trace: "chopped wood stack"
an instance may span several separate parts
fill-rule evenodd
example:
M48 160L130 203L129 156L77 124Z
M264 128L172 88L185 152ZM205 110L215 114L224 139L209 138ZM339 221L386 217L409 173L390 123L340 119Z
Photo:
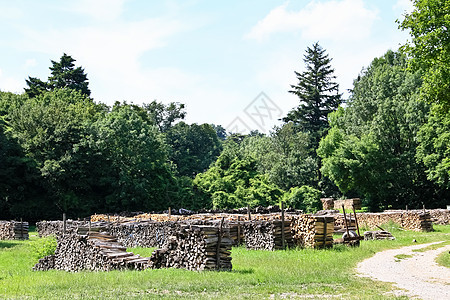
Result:
M427 208L426 212L430 214L432 223L438 225L449 225L450 223L450 210L448 209L432 209L428 210ZM418 214L425 212L424 211L423 209L415 209L413 210L408 210L407 212L419 213ZM403 213L407 211L404 210L390 210L385 212L396 213Z
M175 234L167 239L167 243L163 248L155 250L150 258L149 267L154 269L163 268L183 268L189 270L232 270L231 257L231 249L232 241L229 237L229 232L224 228L216 227L205 225L183 225Z
M386 240L384 239L391 240L395 240L395 236L394 238L391 233L387 231L367 231L365 232L364 233L364 240Z
M6 221L0 221L0 240L22 240L29 239L29 226L28 222Z
M323 208L323 210L330 210L334 209L334 199L332 198L323 198L319 199L321 200Z
M346 210L352 210L354 206L355 210L360 210L361 208L361 202L360 198L351 198L353 199L335 200L334 201L334 209L338 210L341 209L343 204Z
M63 221L41 221L36 223L36 228L39 235L39 237L45 237L51 235L58 235L63 234L64 229L64 225ZM66 233L72 233L76 231L78 227L88 226L88 222L84 221L80 221L68 220L66 222Z
M90 217L90 221L93 222L101 222L99 221L108 222L125 222L132 221L138 219L138 217L132 217L134 218L129 217L117 216L113 215L99 214L100 215L95 214Z
M300 215L292 219L291 229L294 241L297 245L301 247L316 248L321 248L332 247L333 243L334 222L334 218L331 216L315 216L306 214L304 215Z
M44 270L55 269L75 272L83 270L98 271L107 271L117 269L131 269L142 270L148 267L148 258L143 258L128 251L113 237L105 233L97 232L92 232L87 235L78 235L73 233L58 235L58 239L57 248L54 255L47 256L40 260L32 270Z
M145 221L141 221L121 223L111 223L109 227L109 233L117 238L120 243L127 247L160 247L164 245L168 237L173 235L176 230L178 230L179 226L178 222L168 221L161 222L150 220Z
M383 224L391 222L395 223L402 227L403 229L415 231L433 231L431 216L428 212L418 211L403 211L399 212L370 213L357 214L359 226L374 229Z
M334 217L334 233L337 234L342 234L346 232L345 222L344 215L342 214L335 214ZM347 213L346 218L347 222L348 230L356 231L357 230L356 225L356 221L353 215L348 215ZM359 213L357 216L359 223Z
M245 239L244 230L244 225L243 227L244 222L240 221L230 221L226 223L226 226L228 226L230 234L230 238L232 239L233 243L233 245L237 245L238 246L244 243Z
M449 225L450 223L450 210L446 209L435 209L427 211L431 214L433 224L442 225Z
M246 246L248 249L261 250L278 250L293 246L294 245L290 228L291 224L291 220L285 220L283 225L281 220L262 221L256 220L255 221L245 222L243 227Z

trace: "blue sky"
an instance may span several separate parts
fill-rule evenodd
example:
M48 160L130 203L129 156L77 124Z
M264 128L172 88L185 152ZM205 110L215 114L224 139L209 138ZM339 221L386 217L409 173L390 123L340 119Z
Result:
M410 0L375 0L287 1L265 0L234 1L190 0L183 1L93 0L39 0L0 0L0 90L22 93L28 75L46 80L49 75L50 60L58 60L64 52L76 59L76 65L85 68L94 100L112 105L116 100L139 104L156 100L167 103L173 101L185 103L187 108L187 122L220 124L230 130L243 132L255 129L266 132L292 108L298 105L298 98L287 92L296 81L294 71L302 72L304 68L303 57L306 48L318 41L333 60L332 64L342 93L352 87L352 82L362 68L389 49L396 50L408 37L408 33L400 31L395 21L412 8Z

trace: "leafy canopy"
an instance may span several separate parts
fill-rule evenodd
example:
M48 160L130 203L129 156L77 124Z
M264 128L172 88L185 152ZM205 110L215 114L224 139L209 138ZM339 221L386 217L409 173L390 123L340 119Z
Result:
M82 95L89 96L91 92L88 87L88 82L87 75L82 67L75 67L74 63L76 60L64 53L60 60L61 61L51 61L52 65L49 69L51 70L51 75L46 82L34 77L30 77L25 81L29 88L25 88L26 94L31 98L35 97L41 94L45 91L52 91L56 89L62 89L66 88L79 91Z

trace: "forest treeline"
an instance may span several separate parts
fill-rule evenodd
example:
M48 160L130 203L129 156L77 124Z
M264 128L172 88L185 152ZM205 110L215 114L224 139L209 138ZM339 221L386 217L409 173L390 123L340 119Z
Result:
M51 61L50 75L46 81L32 77L27 78L24 94L0 92L0 219L19 218L34 220L60 218L62 211L72 218L83 217L98 212L143 211L161 211L169 207L195 210L205 208L231 208L278 204L282 199L289 206L311 212L321 208L320 197L362 197L364 206L373 211L391 208L444 207L450 195L450 44L449 28L450 0L414 0L415 9L399 23L399 27L410 32L412 39L398 51L388 51L362 70L355 80L348 99L342 99L332 65L332 60L318 42L307 48L303 56L304 72L295 72L298 81L288 91L299 97L299 105L291 110L267 136L256 131L246 135L228 133L222 126L213 124L188 124L183 121L187 113L184 104L175 102L166 104L156 101L140 105L118 102L110 107L91 98L87 75L70 55L64 54L59 61Z

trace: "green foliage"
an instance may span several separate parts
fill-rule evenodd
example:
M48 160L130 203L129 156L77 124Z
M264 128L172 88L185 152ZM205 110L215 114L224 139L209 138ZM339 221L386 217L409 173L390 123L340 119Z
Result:
M93 123L91 129L91 133L85 142L99 160L103 160L102 167L102 174L99 181L103 186L106 201L105 206L114 211L124 209L133 211L140 210L156 210L166 208L171 205L168 196L169 188L174 182L172 173L167 163L167 149L162 135L155 126L150 125L141 118L138 113L128 106L115 106L109 114Z
M30 243L32 251L32 256L37 260L38 260L45 257L46 256L55 254L55 252L57 245L57 241L55 237L53 236L48 236L50 237L46 237L40 238Z
M313 187L307 186L303 186L299 187L294 187L284 194L283 199L286 203L288 207L294 208L296 209L300 209L307 213L314 213L322 208L322 204L320 200L321 196L321 192Z
M176 165L178 173L181 176L195 177L195 175L204 171L217 159L222 149L222 145L214 129L208 124L204 124L200 125L194 124L189 125L183 122L179 122L168 130L166 132L166 141L169 146L169 159Z
M449 124L450 116L450 31L450 0L414 0L414 9L410 14L406 14L399 27L404 30L409 30L412 40L401 48L412 56L411 63L412 68L424 70L424 83L421 89L421 97L434 105L433 106L428 121L421 129L418 135L419 145L417 153L417 157L420 162L424 163L427 168L426 172L429 179L435 182L448 191L450 186L449 180L450 172Z
M166 131L174 125L172 124L178 120L183 120L186 115L185 109L185 105L181 103L176 102L172 102L166 105L160 102L154 101L143 105L143 109L148 115L148 117L152 124L157 126L162 133Z
M225 128L221 125L219 125L211 124L212 128L215 130L217 135L219 139L223 141L224 140L227 138L227 133Z
M422 96L429 101L435 103L443 103L450 106L450 34L449 30L450 26L450 0L414 0L414 10L405 16L399 27L404 30L409 30L412 40L406 44L401 48L413 57L411 61L413 68L424 70L424 84L422 88Z
M192 210L211 209L212 205L211 198L204 193L198 190L194 184L194 180L190 177L184 176L175 177L176 183L174 187L173 196L174 201L172 207L179 208L183 208Z
M250 206L264 206L276 204L282 195L282 191L275 185L268 182L267 176L258 173L256 160L250 157L242 158L239 156L239 152L236 152L238 145L231 141L226 146L224 150L212 167L204 173L198 174L194 180L194 184L197 189L211 199L212 207L219 208L236 208Z
M64 53L59 62L52 61L52 66L50 67L51 75L48 79L48 82L44 82L38 78L30 77L26 81L28 88L24 88L26 93L30 98L33 98L40 95L46 91L52 91L58 89L70 89L78 91L85 96L90 96L90 91L88 87L88 79L83 68L79 67L75 68L75 59Z
M250 157L256 159L258 173L267 175L269 182L276 184L280 189L287 190L292 187L297 186L314 184L317 180L317 163L311 152L310 134L304 132L298 131L292 123L287 123L280 127L274 129L270 136L250 136L245 138L239 146L239 151L243 157Z
M450 190L450 112L441 104L433 104L427 123L423 125L418 133L418 138L419 144L417 150L417 158L419 161L424 163L427 168L428 179L435 181L441 186Z
M390 206L398 208L407 204L411 207L417 207L424 203L435 206L442 200L439 189L426 179L424 165L416 161L417 133L426 120L429 107L417 98L421 82L419 72L411 72L406 70L407 61L404 55L388 51L383 57L375 59L369 67L355 81L352 95L346 108L331 114L330 118L332 127L320 144L318 154L322 159L322 173L333 180L343 193L357 193L365 197L371 209L376 210Z
M82 140L89 132L89 124L97 118L101 108L79 92L67 89L58 89L50 92L45 92L34 98L28 100L19 107L11 111L8 116L10 129L28 158L35 163L41 175L44 187L50 194L50 199L63 211L80 208L80 199L87 184L85 178L89 176L88 165L84 163L86 158L84 151L80 151L80 144Z
M321 137L329 126L327 120L328 114L338 108L341 102L341 96L338 91L338 84L333 81L337 78L333 75L334 71L330 64L332 59L328 57L325 50L316 42L312 47L308 47L304 56L304 61L306 65L306 70L302 73L295 72L298 80L298 85L291 85L292 90L288 91L298 96L301 104L296 108L290 111L283 121L288 122L293 122L301 128L301 130L311 133L313 137L313 145L317 146Z

